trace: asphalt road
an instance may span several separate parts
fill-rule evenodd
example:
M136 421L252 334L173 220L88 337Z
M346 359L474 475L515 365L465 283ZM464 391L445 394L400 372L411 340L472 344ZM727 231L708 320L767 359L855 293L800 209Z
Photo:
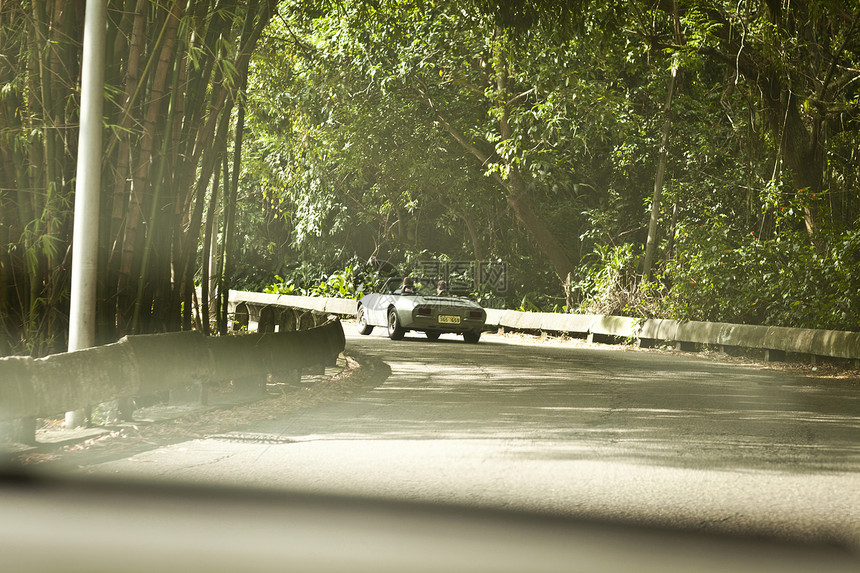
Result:
M516 337L485 336L476 346L448 336L433 344L415 333L396 343L377 333L359 338L348 325L347 351L385 360L392 372L375 386L317 406L260 423L252 429L181 442L87 468L89 472L281 488L293 490L520 509L589 518L811 541L833 540L860 546L860 394L857 380L815 378L724 360L634 350L597 348L579 343L542 342Z

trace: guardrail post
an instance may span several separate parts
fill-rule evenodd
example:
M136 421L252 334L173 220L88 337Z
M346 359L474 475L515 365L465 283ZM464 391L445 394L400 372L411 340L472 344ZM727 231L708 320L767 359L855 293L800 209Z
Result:
M291 332L297 330L297 322L296 309L289 307L281 308L281 311L278 322L279 332Z
M278 330L279 333L290 332L294 332L298 330L300 326L300 314L298 310L292 307L283 307L277 316ZM277 383L281 383L293 385L298 385L301 383L302 371L301 367L293 369L289 369L279 372L273 374L273 381Z
M317 324L315 324L314 313L311 311L306 311L297 316L297 330L308 330L312 328Z
M261 333L274 333L276 324L276 315L274 307L270 306L266 306L261 309L260 312L257 331Z
M259 332L260 310L259 306L256 304L248 304L247 307L249 316L248 321L247 328L248 332Z
M132 421L135 407L133 398L129 397L123 397L118 399L117 411L119 420L124 421Z
M781 350L765 349L765 362L781 362L786 360L786 352Z
M248 330L250 316L247 303L241 302L236 305L232 330L237 331Z
M17 443L27 445L36 445L36 418L29 417L0 423L0 442L4 442Z

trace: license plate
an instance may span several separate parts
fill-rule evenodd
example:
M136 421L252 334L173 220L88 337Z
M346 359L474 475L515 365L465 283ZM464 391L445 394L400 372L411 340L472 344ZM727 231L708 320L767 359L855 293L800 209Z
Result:
M461 320L461 316L443 315L438 315L438 323L443 324L460 324Z

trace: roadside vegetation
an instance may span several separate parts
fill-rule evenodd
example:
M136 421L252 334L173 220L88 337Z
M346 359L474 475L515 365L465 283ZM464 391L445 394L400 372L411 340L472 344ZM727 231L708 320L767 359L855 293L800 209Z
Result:
M714 2L340 2L329 4L283 1L251 64L246 182L261 234L249 234L246 246L260 262L248 284L321 293L369 260L385 259L405 273L422 260L505 260L509 270L508 292L498 294L509 308L586 312L852 330L860 329L860 198L857 179L860 46L858 10L842 3ZM350 296L360 293L368 277L358 272Z
M197 328L225 332L229 288L355 297L375 285L381 273L408 272L424 261L494 261L508 265L505 292L475 291L513 309L621 314L860 331L860 10L852 2L687 0L595 2L584 0L187 0L110 0L98 318L100 342L131 333ZM0 233L0 353L43 354L65 348L84 0L23 1L0 3Z

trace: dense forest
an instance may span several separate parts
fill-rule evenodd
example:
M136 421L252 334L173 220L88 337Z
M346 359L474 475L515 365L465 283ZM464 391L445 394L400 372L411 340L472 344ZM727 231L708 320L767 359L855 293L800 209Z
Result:
M98 335L105 342L126 333L195 328L225 331L227 288L354 295L375 280L380 269L408 272L429 261L504 263L508 278L505 291L475 291L507 307L860 330L860 7L850 0L664 0L601 2L582 0L109 0ZM69 264L84 0L0 2L0 246L0 351L40 354L62 347L67 329Z

